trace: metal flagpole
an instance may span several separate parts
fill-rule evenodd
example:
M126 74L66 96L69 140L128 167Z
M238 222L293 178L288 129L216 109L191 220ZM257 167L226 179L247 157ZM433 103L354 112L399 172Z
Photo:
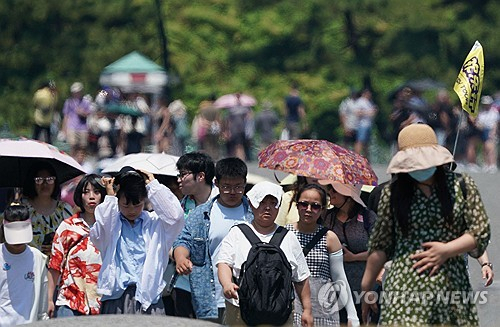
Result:
M460 116L459 121L456 128L457 130L456 136L453 149L452 155L453 157L455 156L455 152L457 147L458 139L460 130L460 126L462 125L463 118L464 116L464 110L459 110L461 111L461 115Z

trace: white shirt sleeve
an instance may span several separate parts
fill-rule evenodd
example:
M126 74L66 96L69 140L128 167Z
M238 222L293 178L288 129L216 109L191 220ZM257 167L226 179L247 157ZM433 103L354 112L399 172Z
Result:
M235 264L236 250L238 246L237 232L239 231L239 227L232 227L229 232L224 238L221 244L216 265L220 263L225 263L233 268Z
M288 232L283 242L287 242L290 253L285 252L292 266L292 278L293 282L302 282L310 276L310 272L306 261L303 252L302 248L296 236L293 232Z
M106 195L104 201L95 208L95 217L96 221L90 230L90 239L102 253L112 240L113 233L117 231L115 227L119 222L119 216L120 214L118 204L118 200L116 196Z

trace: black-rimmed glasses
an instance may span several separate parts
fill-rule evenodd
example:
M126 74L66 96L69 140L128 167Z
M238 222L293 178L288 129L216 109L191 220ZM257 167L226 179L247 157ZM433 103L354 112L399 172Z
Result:
M190 174L194 174L193 173L192 171L181 171L177 176L177 178L182 179L184 179L184 177Z

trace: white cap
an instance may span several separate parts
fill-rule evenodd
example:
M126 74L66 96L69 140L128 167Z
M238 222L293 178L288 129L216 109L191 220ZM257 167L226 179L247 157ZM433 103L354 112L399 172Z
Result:
M481 97L481 104L488 105L492 104L494 101L492 97L488 95Z
M33 238L33 233L31 221L30 219L22 221L16 221L10 222L4 219L3 223L4 229L4 234L6 243L14 245L17 244L27 244L31 242Z
M253 207L258 208L262 200L268 195L275 197L278 201L276 208L280 208L279 207L281 203L282 196L284 192L281 186L271 182L267 181L263 181L254 185L251 190L247 192L247 196L249 200Z
M75 93L80 92L83 90L83 84L80 82L76 82L72 84L70 88L71 93Z

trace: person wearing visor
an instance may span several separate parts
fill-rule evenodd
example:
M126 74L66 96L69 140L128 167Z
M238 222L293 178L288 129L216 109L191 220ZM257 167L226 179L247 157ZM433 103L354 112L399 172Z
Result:
M14 201L7 207L4 213L4 219L0 231L0 242L4 242L0 247L0 326L9 326L32 323L38 320L48 319L47 313L47 279L46 256L37 249L28 245L33 239L33 233L28 207Z
M320 180L319 185L326 185L328 194L330 198L330 203L333 207L327 211L322 225L335 232L342 245L344 268L354 299L356 299L355 294L359 294L361 290L361 282L365 268L368 255L368 241L377 217L375 213L367 208L360 196L361 192L361 185L344 184L336 181L328 180ZM348 317L346 309L339 310L340 322L347 325ZM378 321L376 304L372 305L372 322ZM361 303L357 302L355 305L359 321L362 319L361 310Z
M395 154L388 166L387 172L395 175L390 183L383 188L378 207L378 217L370 237L369 250L366 269L362 282L362 291L370 291L379 272L387 260L393 260L392 265L387 274L384 285L385 299L397 294L399 298L383 302L381 324L394 325L428 325L433 324L479 326L479 321L475 303L465 298L472 290L463 254L467 253L476 259L484 253L490 238L490 229L489 220L476 185L470 176L454 174L449 168L454 161L452 154L445 148L438 144L436 136L431 127L425 124L413 124L402 129L398 136L399 151ZM363 317L368 314L368 304L366 295L363 299ZM442 295L453 294L455 301L439 300ZM402 293L420 301L401 298ZM466 197L462 189L461 183L465 183Z

